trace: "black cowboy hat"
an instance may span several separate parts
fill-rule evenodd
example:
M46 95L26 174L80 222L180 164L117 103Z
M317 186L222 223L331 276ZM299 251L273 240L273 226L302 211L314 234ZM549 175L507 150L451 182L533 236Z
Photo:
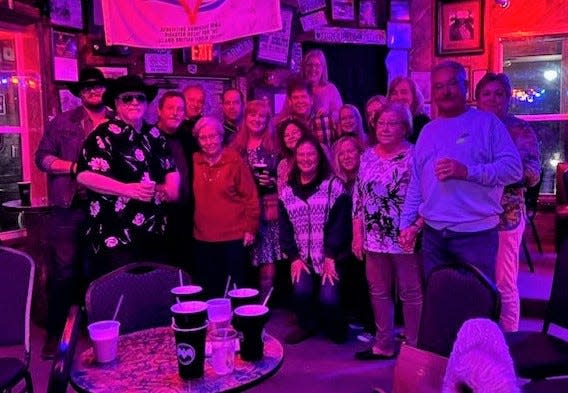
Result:
M86 87L98 86L102 86L106 87L108 83L103 74L99 69L91 67L86 67L80 71L79 76L78 82L68 83L68 87L70 91L74 96L79 97L82 89Z
M115 100L121 93L128 92L142 92L146 97L148 102L151 102L156 96L158 92L158 87L156 86L146 84L138 75L126 75L110 81L104 94L103 95L103 103L110 108L115 109Z

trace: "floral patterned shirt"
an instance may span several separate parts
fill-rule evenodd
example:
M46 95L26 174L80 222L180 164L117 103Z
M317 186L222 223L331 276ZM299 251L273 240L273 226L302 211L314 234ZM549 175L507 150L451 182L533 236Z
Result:
M504 119L504 123L508 130L513 141L518 149L521 159L523 167L523 178L522 182L506 186L504 189L501 204L504 210L500 217L499 230L504 231L512 230L518 227L525 212L525 202L524 193L527 186L531 187L537 185L540 179L541 167L540 159L539 142L533 129L529 123L514 116L510 115Z
M386 159L378 156L374 148L367 149L363 154L353 194L353 218L362 220L364 228L364 249L371 252L399 254L404 252L398 241L400 216L411 174L411 168L414 148L411 147L391 158Z
M154 181L158 184L164 183L166 174L176 170L172 157L167 147L167 142L158 129L145 124L139 133L129 125L117 119L103 124L90 134L84 143L78 163L78 172L91 171L124 183L133 183L147 181ZM165 211L159 200L155 199L147 203L121 196L107 195L89 191L89 225L87 231L87 236L95 253L129 247L140 237L146 238L150 235L163 235L166 225Z

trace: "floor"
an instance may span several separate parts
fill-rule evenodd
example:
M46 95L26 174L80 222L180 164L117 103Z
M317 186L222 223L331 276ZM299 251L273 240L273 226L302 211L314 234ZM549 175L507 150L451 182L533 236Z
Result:
M353 355L355 351L365 348L365 344L357 342L354 332L348 343L341 345L334 344L321 337L314 337L296 346L285 346L285 360L280 370L274 376L247 391L256 393L303 392L328 392L369 393L376 387L380 387L387 392L391 391L394 361L361 362L354 359ZM544 254L539 254L529 236L529 246L536 268L536 273L529 273L526 263L522 262L519 280L522 302L544 302L549 296L554 261L555 257L550 243L545 244ZM34 326L32 330L32 361L31 368L36 392L46 392L51 363L40 359L39 355L43 341L44 333L42 329ZM284 310L275 310L266 328L277 338L282 339L289 326L290 314ZM539 330L542 325L539 320L523 318L520 329ZM78 351L85 349L89 343L83 336L79 342ZM568 333L559 329L553 331L568 339ZM70 387L69 392L73 391Z

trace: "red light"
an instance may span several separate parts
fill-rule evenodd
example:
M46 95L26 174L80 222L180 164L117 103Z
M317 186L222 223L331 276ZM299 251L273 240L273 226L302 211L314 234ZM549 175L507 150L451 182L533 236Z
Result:
M196 45L191 47L191 55L192 61L199 62L209 62L213 61L213 44L202 44Z

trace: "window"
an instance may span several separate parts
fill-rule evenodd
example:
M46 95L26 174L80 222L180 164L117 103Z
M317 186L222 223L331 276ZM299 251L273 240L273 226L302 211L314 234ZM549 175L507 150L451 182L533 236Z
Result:
M543 183L541 187L541 194L555 194L555 180L556 164L565 161L568 156L566 151L568 136L568 81L564 70L568 69L568 36L549 35L545 36L514 37L501 39L502 52L502 64L503 70L510 78L513 90L513 96L510 109L511 113L531 123L539 139L541 152L541 160L543 167Z

